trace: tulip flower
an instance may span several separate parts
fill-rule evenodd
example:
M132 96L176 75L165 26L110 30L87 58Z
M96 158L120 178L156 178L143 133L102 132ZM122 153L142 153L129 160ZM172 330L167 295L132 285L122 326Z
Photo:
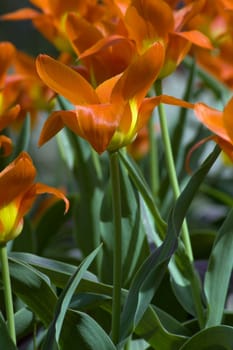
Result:
M8 241L17 237L23 229L23 217L28 212L36 198L37 195L44 193L50 193L61 199L65 202L65 211L66 213L69 207L69 202L62 192L54 188L41 183L33 183L36 175L36 170L29 155L25 152L22 152L19 156L2 171L0 173L0 190L1 194L0 199L0 245L5 245Z
M66 98L75 106L75 110L71 111L54 111L47 120L44 126L40 137L39 144L41 145L45 143L65 126L69 127L72 131L88 141L96 151L100 154L105 150L114 151L132 142L138 132L146 123L154 106L160 102L159 98L154 100L153 107L145 97L152 84L158 75L163 64L164 56L164 49L162 43L155 43L141 56L137 56L134 60L123 73L105 81L95 89L78 73L69 67L45 55L40 55L37 59L36 65L38 73L43 81L52 89Z
M233 160L233 124L232 120L233 110L233 98L228 102L222 112L210 107L203 103L197 103L193 105L195 115L207 128L215 134L212 138L215 142L217 142L224 152L228 155L231 160Z

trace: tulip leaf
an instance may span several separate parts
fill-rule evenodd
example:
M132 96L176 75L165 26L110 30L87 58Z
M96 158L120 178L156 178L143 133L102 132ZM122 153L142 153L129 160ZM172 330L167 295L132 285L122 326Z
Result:
M98 247L87 257L82 262L78 267L66 286L61 293L57 302L54 317L47 334L43 348L43 350L51 349L55 340L58 343L65 316L70 303L72 297L74 293L84 274L96 256L100 249L100 247Z
M188 340L180 349L181 350L229 350L233 348L233 327L225 326L214 326L216 327L211 327L203 330L197 333Z
M13 350L17 350L17 348L14 344L9 334L8 329L5 322L4 321L2 316L0 313L0 341L1 349Z
M125 167L120 166L120 177L121 199L121 213L122 219L121 223L122 227L122 278L123 288L128 286L137 269L143 261L149 255L149 250L142 222L141 208L138 193L134 189L131 182L128 177L128 174ZM104 241L101 275L101 280L106 283L112 283L113 250L114 246L113 240L114 232L112 212L112 203L111 186L108 186L103 200L101 211L101 224L103 243Z
M207 327L219 325L222 319L224 309L227 293L233 265L233 258L232 260L233 252L233 210L232 208L220 229L217 235L209 260L208 268L205 277L204 288L207 301L208 305L208 312L206 324Z
M32 329L32 325L34 320L34 316L32 312L26 308L24 306L15 313L15 323L17 339L19 339L23 336L27 334L28 331Z
M142 317L148 306L166 271L169 260L177 248L178 242L178 236L180 232L184 218L195 194L206 175L219 154L220 150L217 146L196 173L192 177L176 202L170 214L168 222L168 229L166 237L164 241L145 261L137 272L133 281L129 289L129 292L121 316L121 341L123 342L135 328Z
M12 284L13 291L31 310L35 312L43 323L47 326L50 322L53 317L54 307L57 299L48 277L47 277L36 269L15 259L11 257L9 259L10 272Z
M116 348L109 337L96 321L87 314L79 311L68 311L65 319L64 326L61 333L61 342L60 340L62 350L75 350L79 349L86 350L116 350Z
M12 252L9 256L20 262L31 265L48 276L52 283L56 286L60 288L64 288L67 284L69 279L76 271L77 267L71 264L65 263L51 259L46 258L31 254L25 253ZM86 271L77 289L78 292L91 292L111 296L112 294L112 287L108 285L98 282L96 276L88 271Z
M157 227L159 235L162 240L165 236L166 228L166 224L160 215L158 208L156 207L154 199L150 190L140 170L136 164L134 163L132 159L122 152L119 152L120 158L122 162L128 171L129 175L135 186L138 190L149 209L151 213L151 214L154 218L156 227Z
M169 349L178 350L182 346L187 339L188 331L180 323L164 312L152 306L146 310L146 311L142 318L135 330L136 334L148 342L153 348L160 347L164 350L171 350ZM161 318L164 322L162 324Z

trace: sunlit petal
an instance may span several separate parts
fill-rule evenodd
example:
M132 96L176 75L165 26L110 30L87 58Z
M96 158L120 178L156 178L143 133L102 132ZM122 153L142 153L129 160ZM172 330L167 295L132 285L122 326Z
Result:
M164 47L160 42L155 42L143 55L135 57L135 59L124 72L113 90L112 97L112 101L122 100L123 99L126 101L134 98L139 105L142 100L145 96L150 88L152 84L158 75L163 65L164 59Z
M207 36L204 35L204 34L197 30L193 30L191 31L181 32L173 33L174 35L178 35L186 39L193 44L194 44L203 48L209 49L213 49L213 47L210 41Z
M37 57L36 64L38 73L41 78L51 89L67 98L69 101L75 105L82 104L95 103L99 103L98 98L94 90L90 84L78 73L69 67L58 61L46 55L40 55Z

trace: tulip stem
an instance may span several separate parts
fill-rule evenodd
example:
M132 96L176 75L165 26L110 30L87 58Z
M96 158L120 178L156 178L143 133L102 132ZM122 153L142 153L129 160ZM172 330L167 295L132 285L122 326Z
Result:
M163 104L160 104L158 107L160 123L162 136L164 144L165 154L167 164L168 172L175 199L179 198L180 190L177 177L176 172L170 139L168 129L165 110ZM201 294L199 285L197 277L194 271L190 276L190 283L192 290L198 321L201 328L205 327L204 326L205 318L204 311L202 305ZM189 259L193 269L194 269L193 262L194 260L191 243L189 235L188 226L185 219L182 226L181 234L187 255ZM158 81L156 85L156 91L157 95L162 95L162 88L161 81Z
M168 128L165 110L163 103L158 106L159 117L162 136L164 145L166 162L167 162L168 173L170 180L175 200L180 196L180 190L177 177L172 150L170 138ZM193 254L189 235L188 228L186 220L184 220L182 227L182 233L181 231L183 242L185 246L187 254L191 262L193 261ZM157 81L155 86L157 95L162 95L162 88L161 81Z
M11 338L14 343L15 345L16 343L16 338L15 327L14 314L13 303L11 285L9 269L8 258L7 249L6 245L2 245L1 247L0 245L0 255L2 270L2 277L4 289L5 307L9 333Z
M119 342L120 332L120 325L121 303L121 287L122 271L121 237L122 233L121 220L121 197L120 186L119 163L118 155L117 151L112 153L109 153L110 157L110 171L112 191L112 206L113 214L114 234L114 238L113 265L113 280L112 313L112 328L111 335L113 343L116 344Z
M158 157L157 140L155 136L154 124L154 120L153 116L152 116L149 121L148 127L149 135L149 141L150 147L149 151L150 165L150 172L151 188L153 196L154 197L156 202L158 201L159 182L158 161Z

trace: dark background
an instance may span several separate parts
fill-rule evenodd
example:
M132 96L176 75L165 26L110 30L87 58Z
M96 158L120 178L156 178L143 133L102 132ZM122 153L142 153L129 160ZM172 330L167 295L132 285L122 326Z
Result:
M35 56L42 52L44 53L53 54L57 52L52 45L34 28L30 20L18 21L6 21L0 20L0 41L11 41L18 49L23 51L31 55ZM25 0L0 0L0 15L5 13L12 12L20 8L29 7L33 8L29 1Z

